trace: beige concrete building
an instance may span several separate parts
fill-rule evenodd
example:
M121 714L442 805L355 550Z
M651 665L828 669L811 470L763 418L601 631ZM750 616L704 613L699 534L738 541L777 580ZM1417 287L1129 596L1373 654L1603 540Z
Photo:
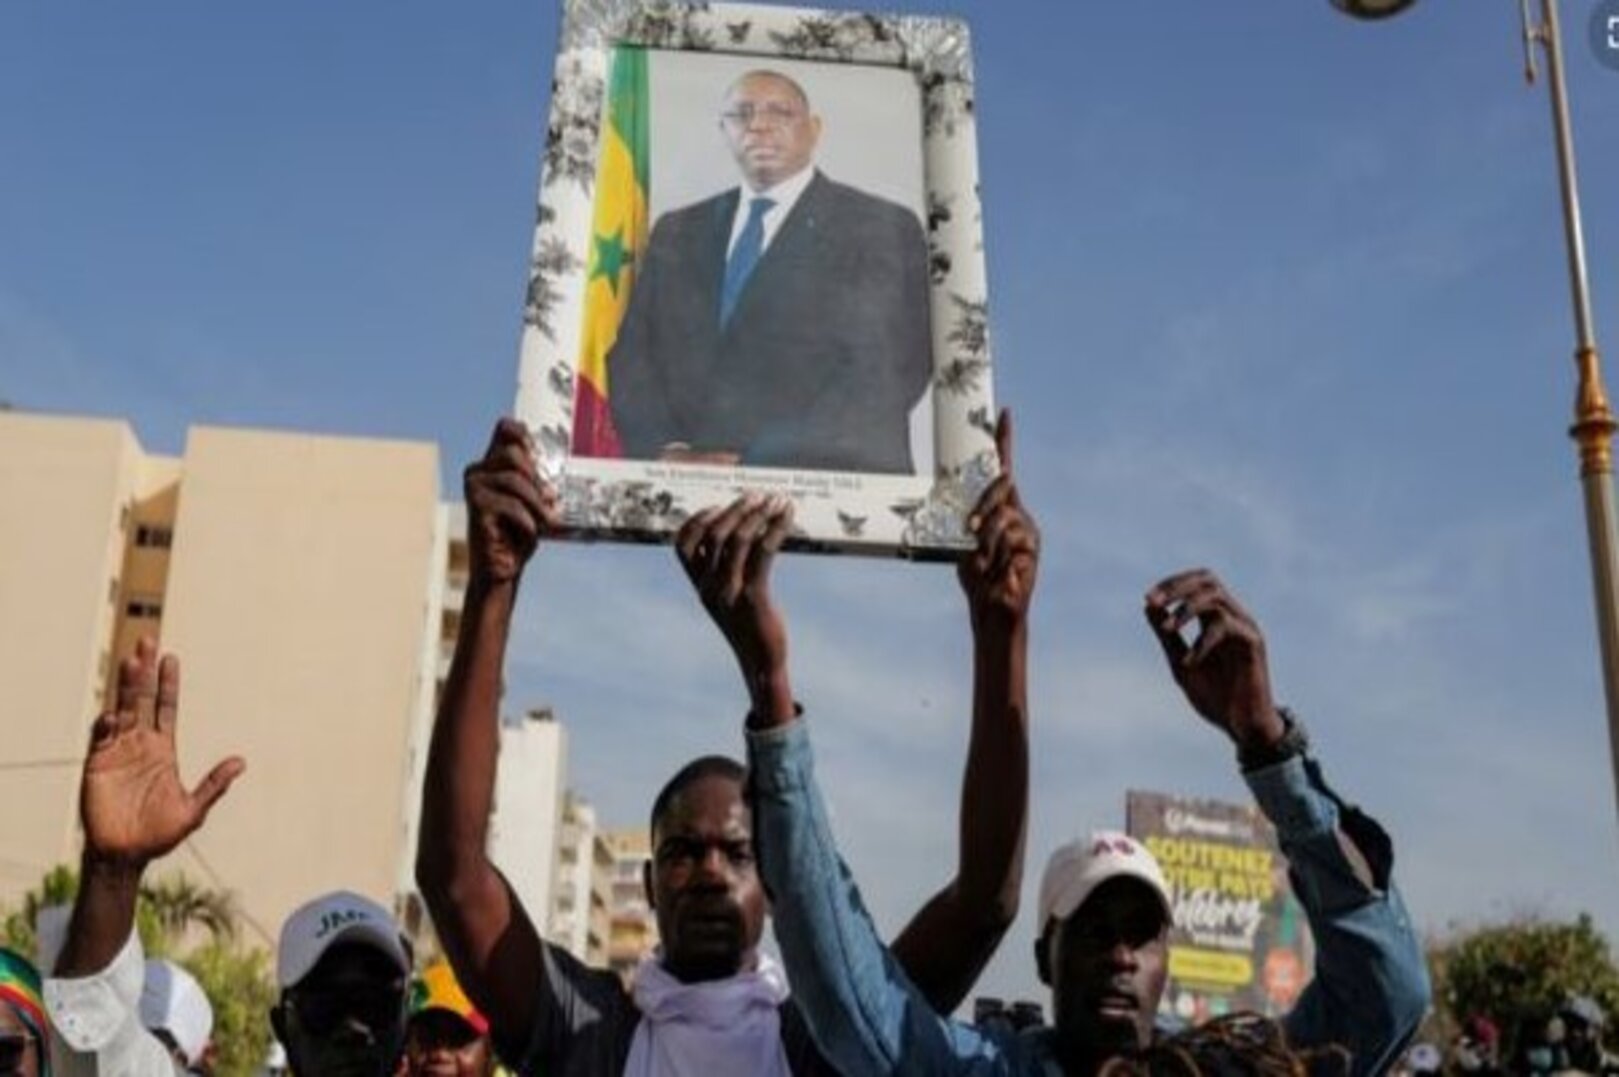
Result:
M549 708L540 708L503 721L500 731L500 757L488 839L488 856L501 870L537 928L544 935L554 900L558 849L566 782L566 732Z
M583 798L570 791L567 795L559 838L555 892L547 936L587 964L598 967L606 966L610 928L609 903L610 880L614 856L597 824L596 812Z
M7 688L0 719L0 895L9 896L36 884L46 869L70 857L75 845L77 776L90 720L98 712L123 608L125 563L136 507L160 499L173 463L146 458L125 423L91 420L68 422L13 412L0 412L0 499L6 523L0 530L0 680Z
M650 833L646 828L625 828L606 831L603 836L611 857L607 895L609 930L607 953L609 967L626 976L644 956L658 945L659 938L655 915L647 900L644 883L644 868L651 856Z
M289 909L321 890L344 886L394 904L409 880L425 733L458 612L457 555L464 589L465 545L452 543L453 513L440 503L437 449L429 444L194 427L180 458L148 456L123 422L0 412L0 640L0 684L7 685L0 735L0 902L13 899L56 863L76 860L76 784L86 733L120 657L140 634L160 634L163 648L183 656L182 769L189 782L227 753L246 757L248 770L209 823L169 861L201 881L234 891L256 937L269 942Z
M437 624L422 636L420 697L413 721L407 752L407 779L402 811L403 841L395 892L399 895L397 912L408 933L414 938L432 932L414 880L414 851L418 844L421 798L433 722L451 664L465 600L470 565L467 538L467 521L464 504L440 504L435 521L435 563L442 567L439 579L430 588L429 605L434 594L437 598L436 614L430 607L429 618Z

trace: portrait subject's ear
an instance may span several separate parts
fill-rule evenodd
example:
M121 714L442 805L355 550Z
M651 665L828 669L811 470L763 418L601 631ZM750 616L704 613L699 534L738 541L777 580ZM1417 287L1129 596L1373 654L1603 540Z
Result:
M657 898L654 884L652 867L653 861L650 857L643 865L643 887L649 908L655 911L657 907Z

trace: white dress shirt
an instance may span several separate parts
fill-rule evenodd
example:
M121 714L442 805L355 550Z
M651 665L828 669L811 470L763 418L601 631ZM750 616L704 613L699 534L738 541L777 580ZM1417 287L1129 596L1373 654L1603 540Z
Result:
M813 166L807 166L796 174L765 190L755 191L743 184L734 216L727 248L727 259L734 248L747 221L751 202L758 198L771 198L775 203L764 215L761 254L768 249L780 227L817 172Z

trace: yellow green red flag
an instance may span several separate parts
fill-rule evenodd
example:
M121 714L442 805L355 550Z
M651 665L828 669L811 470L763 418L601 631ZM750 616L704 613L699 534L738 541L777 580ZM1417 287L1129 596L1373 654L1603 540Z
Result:
M597 171L574 416L572 452L581 456L620 457L622 448L611 418L607 361L634 284L638 260L645 249L648 236L647 206L650 122L646 50L620 45L613 51L609 81L609 98Z

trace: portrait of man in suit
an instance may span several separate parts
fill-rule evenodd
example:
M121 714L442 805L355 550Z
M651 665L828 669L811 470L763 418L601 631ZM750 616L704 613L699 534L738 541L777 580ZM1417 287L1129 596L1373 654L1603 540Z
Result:
M927 244L914 210L838 181L815 166L825 123L799 82L777 69L753 69L732 80L719 105L717 121L741 178L731 189L663 214L654 225L607 364L612 418L626 458L896 474L916 473L909 420L930 385L932 361Z

